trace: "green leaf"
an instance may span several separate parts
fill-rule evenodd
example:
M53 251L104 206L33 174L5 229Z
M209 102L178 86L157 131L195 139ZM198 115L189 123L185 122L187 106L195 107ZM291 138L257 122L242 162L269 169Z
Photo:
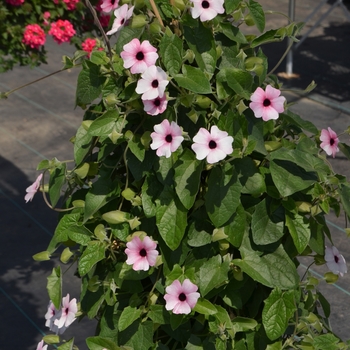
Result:
M233 327L236 333L237 332L245 332L251 330L252 330L257 327L258 323L256 320L249 318L243 317L237 316L239 317L235 317L232 321Z
M294 299L294 291L289 291L283 292L278 287L271 292L269 296L264 302L265 304L263 310L262 317L262 321L267 335L270 340L275 340L285 333L285 331L288 326L289 319L291 318L296 310Z
M313 162L313 156L307 153L296 150L287 150L284 148L283 148L271 153L271 162L270 167L272 178L279 193L284 197L286 197L292 194L303 190L309 187L316 182L318 178L315 172L318 170L319 163L317 161ZM320 160L323 164L322 160Z
M314 135L318 133L318 129L317 128L312 122L304 120L298 115L292 112L289 109L282 114L279 116L284 120L282 121L287 121L290 125L295 125L306 131L310 132Z
M228 85L235 93L248 100L250 99L251 92L250 91L252 86L253 80L252 75L248 72L237 68L231 67L221 69L217 76L217 81L227 83Z
M223 261L221 256L219 255L213 257L201 265L200 269L197 273L199 284L200 293L203 298L207 294L212 290L222 285L228 278L228 273L230 269L230 263L227 261Z
M66 214L62 217L57 226L55 230L54 235L51 240L50 242L47 250L51 253L55 250L57 244L63 242L67 241L69 238L68 233L69 235L69 230L72 226L76 226L78 223L80 218L80 214L78 213L69 213L71 214Z
M187 211L178 199L173 191L166 187L160 196L156 201L157 208L156 215L156 223L161 236L167 245L170 249L175 250L180 244L185 232L187 224Z
M128 145L130 150L135 156L139 161L143 162L145 157L145 148L141 142L140 136L139 135L135 135L128 141Z
M88 132L90 135L95 136L106 136L111 133L114 128L119 117L119 114L117 110L110 110L105 113L101 116L94 120L89 127Z
M62 277L60 265L59 267L53 268L51 275L47 277L48 282L47 283L47 288L50 299L53 303L57 310L59 310L61 306L62 292Z
M76 165L80 165L83 161L87 154L89 153L93 138L85 129L83 126L80 126L77 131L74 143L74 157Z
M310 237L311 237L311 233L309 225L307 218L298 214L287 213L286 214L286 225L288 228L291 236L293 240L295 246L299 254L303 252L309 243Z
M74 342L74 338L71 339L58 347L57 350L73 350Z
M257 27L260 32L263 32L265 27L265 16L264 11L261 5L258 3L252 0L249 0L249 2L247 2L247 5L251 15Z
M159 49L160 55L165 66L170 75L173 76L179 73L181 68L182 63L183 49L182 44L183 46L182 40L176 35L174 34L170 36L166 35L163 35L162 39L159 45Z
M106 51L92 51L90 57L90 61L96 65L103 65L109 63L109 59L107 56Z
M118 323L118 327L119 331L123 331L124 330L132 324L133 322L139 318L142 312L141 310L134 307L128 306L127 307L123 309L122 313L120 316Z
M220 26L224 35L235 42L236 42L240 44L247 44L247 40L245 36L239 29L239 28L234 26L230 23L226 23L222 22L221 24L220 22Z
M91 237L93 236L93 233L84 226L73 225L69 227L69 230L67 230L68 235L70 239L80 245L85 246L91 241Z
M119 185L115 182L112 184L110 180L105 178L106 177L101 177L94 183L92 187L86 195L85 199L84 218L84 223L101 208L108 202L116 197L120 191Z
M208 183L208 189L205 198L205 204L209 216L214 225L218 228L224 225L234 213L240 203L240 193L242 186L234 169L230 164L226 163L226 165L222 168L218 166L213 169L212 170L209 176Z
M245 211L242 205L239 205L237 208L235 213L228 223L224 228L224 233L229 237L225 238L234 246L238 248L241 244L242 240L247 228L247 224L246 220L247 220Z
M252 220L251 227L253 240L255 244L261 245L265 245L270 244L276 242L283 236L284 224L284 212L282 206L272 213L270 213L268 201L264 199L256 205L255 211L252 216Z
M183 65L182 70L183 74L178 74L174 76L175 81L177 82L179 86L195 93L204 94L208 94L212 93L210 82L209 80L201 69L187 65Z
M186 209L190 209L193 205L200 186L200 179L201 173L203 166L203 162L197 160L194 153L187 149L185 150L174 166L175 170L175 175L174 180L176 185L175 190L181 202Z
M339 339L329 332L328 334L325 334L317 336L313 339L313 344L315 348L315 350L323 350L325 349L330 350L334 350L339 349L338 342L339 344Z
M105 349L112 350L123 350L119 347L118 347L114 341L110 339L101 337L102 336L97 336L93 337L90 337L86 339L86 343L89 349L90 350L101 350Z
M80 73L78 77L76 97L76 104L83 107L88 104L89 104L94 100L101 95L103 85L106 79L106 77L102 75L100 71L100 67L92 63L88 60L84 61L83 69Z
M105 258L105 245L103 242L97 241L92 241L90 242L89 242L80 259L79 260L78 271L80 276L83 276L89 272L95 264Z
M152 320L154 324L169 324L170 322L170 315L163 305L159 305L155 304L157 305L152 305L150 306L150 310L148 313L148 317Z
M236 10L239 5L241 1L242 0L226 0L225 3L226 13L229 14Z
M119 344L129 346L134 350L142 350L149 349L153 344L153 322L147 321L140 323L140 321L135 321L132 325L122 332L120 332L118 337L119 339Z
M217 312L217 308L210 302L206 299L202 298L199 298L194 308L193 309L194 311L207 316L216 314Z
M349 185L341 184L340 189L340 199L343 206L345 212L350 219L350 187Z
M55 207L60 198L61 194L61 190L66 181L66 163L61 163L61 165L50 172L49 190L49 194L52 207Z
M244 241L240 248L242 259L237 259L233 260L233 263L241 268L243 272L247 273L250 277L266 286L273 288L278 287L282 289L291 289L296 288L299 282L299 277L294 264L285 251L282 245L281 245L272 253L267 254L261 257L258 252L254 251L249 247L248 236Z
M216 62L217 58L215 42L213 36L212 31L204 26L200 21L196 27L192 27L184 26L184 36L187 43L190 49L194 52L196 61L198 66L202 71L207 71L211 76L214 72L216 67Z

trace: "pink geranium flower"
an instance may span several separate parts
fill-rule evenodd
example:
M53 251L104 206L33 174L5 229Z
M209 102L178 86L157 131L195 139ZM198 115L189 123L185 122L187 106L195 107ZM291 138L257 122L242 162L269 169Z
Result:
M40 187L40 185L42 178L43 174L40 174L37 178L32 185L31 185L26 189L27 195L26 193L24 200L25 198L26 203L28 203L28 201L32 201L32 200L34 196L37 192Z
M75 298L70 301L70 297L68 293L67 296L62 298L62 305L60 318L57 318L54 322L54 323L59 329L64 327L66 328L75 321L76 317L77 309L77 303Z
M171 285L166 288L166 293L164 297L166 301L166 307L167 311L172 310L174 314L189 314L195 306L200 295L197 291L199 288L188 279L184 279L182 286L179 280L175 280Z
M322 142L319 146L325 151L327 155L332 155L334 159L336 153L339 151L338 145L339 141L337 134L329 127L328 126L328 130L324 129L321 130L321 134L320 139Z
M169 82L167 75L161 68L153 65L147 68L143 74L142 72L141 78L138 82L135 90L138 94L142 94L141 99L144 100L152 100L158 97L163 97L165 89Z
M193 6L191 9L191 13L193 18L196 18L200 17L201 22L210 20L214 18L219 14L224 14L225 10L223 6L224 2L224 0L191 0L192 4L193 2Z
M120 55L124 62L124 68L131 68L130 70L132 74L143 73L148 67L153 66L158 58L158 54L156 53L157 49L150 44L148 40L146 40L140 43L139 39L135 38L127 44L123 46L123 50Z
M108 13L109 13L114 10L118 7L119 0L102 0L100 4L100 7L103 12Z
M337 248L333 246L331 247L327 247L326 245L325 250L325 259L327 266L333 273L338 275L339 274L342 278L345 272L346 273L347 273L347 269L346 262L343 256L339 252Z
M29 46L33 49L38 49L41 47L40 46L44 45L46 40L46 36L44 30L37 24L30 24L25 27L25 28L22 41L25 45Z
M166 119L161 123L154 126L154 131L155 132L151 133L152 142L150 146L152 150L157 150L156 153L159 157L164 156L168 159L171 155L171 153L176 151L184 139L181 128L174 122L168 123L170 122Z
M36 350L47 350L47 346L49 345L44 345L44 341L42 339L38 344Z
M20 6L26 1L24 0L6 0L6 4L7 3L14 6Z
M53 36L54 40L59 44L66 42L69 42L71 38L75 35L76 31L74 29L72 24L67 20L62 20L60 19L55 22L51 23L51 27L48 33Z
M224 159L227 155L233 153L232 141L233 143L233 136L228 136L227 132L219 130L217 126L213 125L211 128L210 132L204 128L200 128L200 129L193 139L194 143L191 147L196 154L196 158L200 160L207 158L207 162L211 164L219 161Z
M256 118L261 118L266 121L273 119L278 119L280 113L284 112L284 107L285 97L280 96L280 90L274 88L270 85L267 85L265 91L262 88L258 87L250 98L252 102L248 105L253 111Z
M143 100L144 108L144 110L147 114L152 115L157 115L162 113L166 110L168 101L167 100L166 96L164 93L163 97L158 97L152 100Z
M133 265L133 270L137 271L141 270L145 271L149 270L150 266L154 266L156 264L156 260L159 253L156 249L157 245L151 238L147 236L141 241L140 237L135 236L132 240L126 244L127 248L126 247L125 252L128 257L125 264Z
M129 10L127 4L124 4L119 8L114 11L114 16L116 17L113 22L112 29L105 34L110 35L111 35L115 33L121 29L127 23L128 19L130 19L133 13L134 6L132 6Z

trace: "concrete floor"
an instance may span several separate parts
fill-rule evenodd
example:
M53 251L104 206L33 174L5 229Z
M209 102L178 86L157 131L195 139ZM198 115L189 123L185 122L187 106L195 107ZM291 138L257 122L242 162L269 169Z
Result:
M25 190L37 177L36 165L43 159L50 159L58 155L64 159L72 159L72 148L68 141L74 134L83 114L80 109L74 110L75 86L78 71L72 70L56 75L15 93L6 100L0 100L0 231L0 350L17 349L26 350L33 349L47 331L44 317L49 299L45 290L46 280L55 264L51 262L37 263L32 260L32 255L45 249L54 230L57 220L56 214L49 210L38 195L29 205L24 202ZM331 126L334 130L340 132L350 125L350 51L349 47L350 27L342 9L336 8L308 38L294 55L294 71L300 78L284 80L284 88L297 90L306 87L312 79L319 85L308 97L303 97L294 92L283 92L289 102L297 102L290 108L305 118L313 122L320 128ZM68 45L59 46L54 43L48 43L49 63L38 68L18 67L10 72L0 75L0 91L6 91L39 78L61 68L61 55L72 53L74 49ZM350 315L348 307L350 300L350 272L333 287L322 282L320 289L332 304L332 323L334 331L344 339L350 339ZM346 260L350 263L350 244L343 229L346 220L330 215L329 220L335 243L340 249ZM87 323L82 327L75 322L64 335L67 340L74 333L79 349L86 349L85 338L94 334L94 326ZM317 0L296 1L296 21L302 21L320 1ZM274 66L287 45L283 43L267 45L263 48L270 60L270 67ZM288 13L288 0L261 0L264 9ZM63 295L69 291L72 297L79 297L78 284L72 272L68 270ZM333 161L336 171L349 177L349 163L341 155ZM287 24L284 17L275 14L267 16L267 30L282 24ZM323 274L324 268L311 268L314 274ZM276 72L282 72L286 69L284 62ZM306 24L305 30L314 23L315 19ZM330 7L328 3L320 12L324 12ZM344 136L342 142L350 141L348 136Z

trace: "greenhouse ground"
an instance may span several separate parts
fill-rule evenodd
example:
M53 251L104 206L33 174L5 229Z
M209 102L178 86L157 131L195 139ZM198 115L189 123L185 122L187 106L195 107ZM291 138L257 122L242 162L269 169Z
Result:
M49 334L44 318L48 302L46 290L46 279L55 265L54 261L37 263L32 260L32 255L45 249L54 230L57 220L56 214L48 209L39 195L32 202L25 204L24 199L25 189L37 178L36 166L43 159L59 156L61 160L72 158L72 148L69 142L80 122L83 112L79 109L74 109L75 86L78 70L72 70L58 74L12 94L9 99L0 101L0 230L0 350L16 349L33 350L44 334ZM291 109L320 128L330 127L339 133L350 125L350 23L341 8L337 6L294 53L293 71L298 77L291 79L281 78L288 102L295 102ZM350 271L334 285L320 284L319 288L332 304L331 323L334 331L344 340L350 338ZM47 46L49 53L48 64L38 68L18 67L10 72L0 75L0 91L7 91L60 69L62 55L72 53L74 49L68 45L57 45L50 41ZM338 218L331 214L328 218L329 225L334 237L334 243L350 264L350 243L344 230L345 221L343 217ZM94 325L84 321L83 327L76 322L64 333L67 340L74 334L79 349L86 349L85 338L94 334ZM318 0L296 0L296 21L302 21L319 4ZM271 69L278 61L287 46L286 42L264 46L264 52L269 57ZM264 9L287 13L289 0L261 0ZM64 287L64 295L69 291L72 297L78 296L78 289L73 269L67 271ZM349 162L339 153L335 159L330 159L336 171L350 178ZM288 23L283 16L272 14L267 16L267 30ZM310 94L306 96L298 93L313 80L317 81L317 88ZM311 267L312 273L319 277L325 272L325 268ZM321 14L328 10L333 2L329 1L321 10ZM309 261L303 259L300 272L304 272ZM304 33L315 22L317 18L305 24ZM282 74L285 70L285 61L275 72ZM349 136L344 135L341 140L350 144Z

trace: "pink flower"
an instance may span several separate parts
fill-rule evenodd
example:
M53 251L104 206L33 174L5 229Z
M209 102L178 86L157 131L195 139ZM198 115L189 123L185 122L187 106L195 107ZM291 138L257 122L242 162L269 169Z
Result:
M59 44L66 42L69 42L71 38L75 35L76 31L74 29L72 24L67 20L63 20L59 19L51 24L51 27L48 33L53 36L54 40Z
M49 345L44 345L44 341L42 339L38 344L36 350L47 350L47 346Z
M148 40L143 41L142 44L136 37L127 44L123 46L123 50L120 55L124 62L124 68L130 68L131 74L142 73L149 67L155 64L155 63L158 58L158 54L156 53L157 49L150 44Z
M166 119L161 122L161 123L154 126L154 132L151 133L152 142L150 146L152 150L157 150L156 153L159 157L164 156L168 159L171 155L171 153L176 151L184 139L182 135L182 131L180 127L176 123L172 121L170 125L169 121Z
M100 6L101 10L106 13L109 13L114 10L118 7L119 0L102 0Z
M7 3L14 6L20 6L26 1L24 0L6 0L6 4Z
M224 14L225 10L223 6L224 2L224 0L190 0L193 4L193 8L191 8L191 13L193 18L195 18L195 19L199 17L202 22L204 21L208 21L214 18L219 14Z
M99 20L100 22L102 27L105 28L109 26L110 16L111 15L101 14L99 16Z
M147 114L152 115L157 115L162 113L166 110L168 101L167 102L166 96L164 93L163 97L156 97L155 99L151 100L143 100L144 108L144 110Z
M86 52L88 53L88 57L92 56L91 55L91 53L95 48L97 43L96 39L88 38L82 43L82 49ZM98 48L98 51L104 50L102 48Z
M114 11L114 16L116 17L113 22L112 29L105 34L110 35L111 35L115 33L121 29L127 22L131 17L133 13L134 6L132 6L129 10L127 4L124 4L119 8Z
M280 96L280 90L274 88L270 85L267 85L265 92L262 88L258 87L250 98L252 102L248 105L253 111L256 118L261 118L265 121L272 119L278 119L280 113L284 112L284 107L285 97Z
M75 316L78 310L77 309L77 303L75 298L70 301L70 297L68 293L67 296L62 298L62 306L60 318L56 318L54 322L54 326L55 324L59 329L64 327L66 328L75 321L76 317Z
M163 97L165 89L169 82L167 75L161 68L153 65L147 68L143 74L142 72L141 78L138 82L135 90L138 94L142 94L141 99L144 100L152 100L158 97Z
M203 128L200 129L193 139L194 143L191 147L196 154L196 158L200 160L207 158L208 163L212 164L224 159L227 155L233 153L232 141L233 143L233 136L228 136L227 132L219 130L217 126L213 125L211 128L210 132Z
M319 146L325 151L327 155L332 155L334 159L335 158L335 154L339 151L338 145L339 141L337 134L329 127L328 128L328 132L326 129L322 129L320 139L322 142Z
M22 41L25 45L29 46L33 49L39 49L40 47L41 46L45 44L46 38L44 30L37 24L30 24L25 27L23 38Z
M346 273L347 273L347 269L346 262L343 256L339 252L337 248L333 246L331 247L327 247L326 245L325 250L325 259L327 266L333 273L338 275L339 274L342 278L345 272Z
M49 25L49 21L47 20L51 17L51 13L49 11L45 11L43 14L44 24L45 26Z
M25 198L26 203L28 203L28 201L32 201L33 198L36 193L40 187L40 184L43 174L40 174L37 178L32 185L31 185L26 189L27 195L26 193L24 200Z
M56 309L52 301L50 301L47 312L46 311L45 317L46 321L45 324L49 329L57 334L58 332L58 328L55 324L55 321L61 317L61 311Z
M137 271L141 270L145 271L149 270L150 266L154 266L156 264L156 260L159 253L156 249L157 245L151 238L147 236L141 241L140 237L135 236L132 240L126 244L127 248L125 251L128 257L125 264L133 265L133 270Z
M76 4L80 1L78 0L63 0L66 5L68 10L71 11L75 10L76 8Z
M194 308L200 295L197 291L199 288L188 279L184 279L182 286L179 280L175 280L171 285L166 288L166 292L167 294L163 297L166 301L166 306L165 306L168 311L172 309L174 314L189 314L192 308Z

